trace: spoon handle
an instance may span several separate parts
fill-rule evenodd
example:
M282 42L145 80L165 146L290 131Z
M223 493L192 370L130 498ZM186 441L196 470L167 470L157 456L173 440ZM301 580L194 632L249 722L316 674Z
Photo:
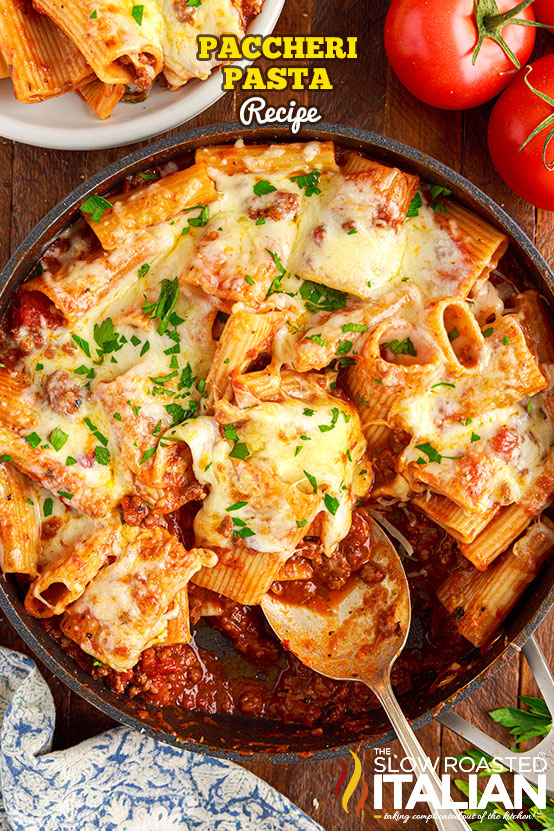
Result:
M376 681L372 679L371 687L381 703L390 721L405 752L414 764L414 774L419 775L424 773L428 775L430 782L442 802L442 783L435 771L430 760L418 741L399 704L394 694L388 676ZM430 806L434 820L439 831L470 831L470 827L457 808L438 808L434 809Z

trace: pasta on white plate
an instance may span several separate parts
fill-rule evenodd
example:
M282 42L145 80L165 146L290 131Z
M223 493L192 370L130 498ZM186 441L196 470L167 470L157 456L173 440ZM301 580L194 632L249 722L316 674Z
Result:
M197 37L201 35L220 36L228 33L242 39L249 24L262 11L264 0L146 0L139 5L130 0L5 0L0 5L0 77L11 77L16 99L25 103L37 102L75 90L99 119L108 119L120 100L141 101L149 94L155 81L175 91L193 79L205 80L219 63L214 59L200 61L197 57Z
M189 593L204 591L196 614L218 617L229 602L255 607L267 592L318 594L322 579L331 594L355 573L372 582L381 579L371 560L367 511L384 517L391 503L410 510L457 546L456 566L436 594L462 636L477 647L489 644L554 547L553 525L541 515L554 496L553 330L542 300L533 289L516 291L497 268L509 245L505 235L455 202L446 188L420 182L417 176L322 142L248 146L242 143L199 149L192 167L146 170L120 193L93 194L80 206L83 218L53 242L12 302L0 372L0 538L3 570L20 576L29 613L46 620L58 618L61 631L99 665L120 673L130 672L146 650L190 640ZM101 55L87 56L103 83L127 83L146 45L130 38L101 65ZM153 44L164 26L161 11L141 33ZM41 9L56 18L62 5L41 0ZM411 548L399 529L400 544Z

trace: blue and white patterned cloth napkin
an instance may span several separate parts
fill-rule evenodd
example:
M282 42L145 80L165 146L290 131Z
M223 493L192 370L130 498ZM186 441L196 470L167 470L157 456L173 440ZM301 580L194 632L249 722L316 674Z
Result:
M235 764L171 747L126 727L116 728L67 750L51 752L50 747L55 725L55 707L49 688L30 658L0 646L0 770L3 802L0 800L0 831L322 831L321 827L265 782Z

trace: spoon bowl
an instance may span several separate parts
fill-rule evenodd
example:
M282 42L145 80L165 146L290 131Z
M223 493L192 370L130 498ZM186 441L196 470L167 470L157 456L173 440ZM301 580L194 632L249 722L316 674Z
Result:
M409 586L400 557L383 529L371 518L370 523L371 545L370 561L361 570L362 577L353 574L341 590L330 590L324 595L319 594L305 604L297 604L267 593L261 605L268 622L285 648L294 653L303 663L322 675L338 680L354 680L363 682L373 690L386 712L418 777L425 777L426 792L436 826L442 831L469 831L469 826L456 807L444 804L442 784L431 762L420 745L393 692L390 680L391 667L404 646L410 628L411 610Z
M375 578L374 582L366 582L354 574L343 589L329 591L329 597L317 597L316 602L298 606L271 594L265 596L262 607L268 621L284 645L304 663L321 674L334 679L362 680L368 683L368 679L381 674L388 675L392 665L404 646L410 626L411 610L409 587L401 560L384 531L375 521L370 520L371 542L371 565Z

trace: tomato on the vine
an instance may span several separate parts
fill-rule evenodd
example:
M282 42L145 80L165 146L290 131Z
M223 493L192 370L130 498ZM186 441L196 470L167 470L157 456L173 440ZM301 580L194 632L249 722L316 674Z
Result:
M535 206L554 211L554 108L554 53L538 60L518 74L493 107L488 126L488 141L491 157L495 167L508 186L517 194Z
M534 46L536 33L533 25L517 24L516 20L535 21L531 0L526 5L515 0L392 0L385 23L385 49L392 68L404 86L419 99L436 107L454 110L471 108L480 105L498 95L510 82L513 76L511 71L524 65L530 56Z
M549 26L554 26L554 3L550 0L534 0L533 7L536 18L540 22ZM554 34L554 30L552 30Z

